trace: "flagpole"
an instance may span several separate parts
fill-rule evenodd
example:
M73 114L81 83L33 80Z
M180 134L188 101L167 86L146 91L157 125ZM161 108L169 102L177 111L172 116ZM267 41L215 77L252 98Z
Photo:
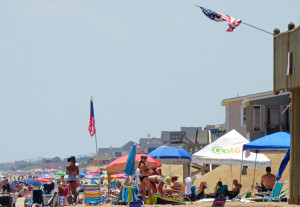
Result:
M273 37L273 33L271 33L267 31L262 29L249 24L242 21L241 23L256 29L264 32L272 35Z
M98 156L98 148L97 144L96 129L95 131L95 135L94 133L95 139L96 154L97 166L98 170L99 182L99 188L101 194L101 182L100 173L100 169L98 157L97 154ZM93 100L93 96L91 96L91 100ZM95 114L94 117L95 119Z

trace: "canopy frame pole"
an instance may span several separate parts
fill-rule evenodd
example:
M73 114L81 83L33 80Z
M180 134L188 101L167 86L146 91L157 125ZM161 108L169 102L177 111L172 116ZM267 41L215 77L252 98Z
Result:
M255 160L254 173L253 182L252 186L254 186L255 178L256 173L256 169L257 155L257 150L255 151L256 155ZM255 189L252 189L252 193L253 195L253 190Z
M242 181L242 172L243 164L244 154L244 150L243 148L242 154L242 158L240 172L240 178L239 191L239 196L238 196L240 199L240 195L241 191L240 193L240 188Z
M169 159L169 175L171 178L171 172L170 161L170 157Z

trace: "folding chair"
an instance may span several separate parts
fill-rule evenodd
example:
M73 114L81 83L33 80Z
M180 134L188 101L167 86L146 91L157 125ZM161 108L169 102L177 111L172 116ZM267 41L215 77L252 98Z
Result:
M87 204L99 204L101 203L100 188L100 184L95 184L97 185L84 185L84 202Z
M280 198L279 198L284 182L280 183L282 182L275 182L275 184L272 191L270 191L267 193L263 193L264 196L263 199L269 201L279 201Z
M144 205L143 201L131 201L133 202L129 202L127 205L127 207L144 207Z

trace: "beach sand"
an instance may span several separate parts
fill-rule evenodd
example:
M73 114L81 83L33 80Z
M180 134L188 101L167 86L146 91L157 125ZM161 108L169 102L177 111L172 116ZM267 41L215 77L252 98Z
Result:
M224 205L226 206L239 207L279 207L299 207L300 205L289 205L286 203L267 202L246 203L243 203L236 201L238 202L228 202ZM202 207L210 207L212 206L212 202L200 203L195 202L193 203L187 203L187 205L181 205L183 206ZM24 207L24 198L18 198L17 204L16 207ZM175 207L172 205L147 205L145 206L153 207L157 206L162 207ZM78 207L85 207L86 205L81 204L79 205L75 205ZM111 205L101 205L104 206L113 206ZM87 206L89 206L88 204Z

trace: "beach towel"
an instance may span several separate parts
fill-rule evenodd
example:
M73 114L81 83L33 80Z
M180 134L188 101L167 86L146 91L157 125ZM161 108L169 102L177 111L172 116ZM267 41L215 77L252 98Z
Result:
M119 200L121 200L123 202L128 203L133 201L137 201L138 188L135 186L122 186L119 196Z

